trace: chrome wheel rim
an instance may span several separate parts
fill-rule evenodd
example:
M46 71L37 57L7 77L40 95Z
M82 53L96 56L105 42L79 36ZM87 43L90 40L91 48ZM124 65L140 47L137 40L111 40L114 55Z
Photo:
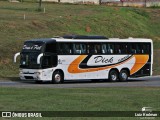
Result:
M124 80L128 79L127 78L127 74L126 73L122 73L122 75L121 75Z
M55 80L56 82L60 82L61 80L61 76L58 74L55 75Z
M115 81L117 80L117 78L116 74L112 74L111 77L112 80Z

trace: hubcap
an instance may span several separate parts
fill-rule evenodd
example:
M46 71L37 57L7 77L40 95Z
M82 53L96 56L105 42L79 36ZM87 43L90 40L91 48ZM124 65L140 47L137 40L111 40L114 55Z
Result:
M56 82L60 82L61 78L62 77L58 74L55 75L55 80Z
M113 81L116 81L117 77L115 74L112 74L111 77Z
M126 73L122 73L122 77L123 79L127 79L127 74Z

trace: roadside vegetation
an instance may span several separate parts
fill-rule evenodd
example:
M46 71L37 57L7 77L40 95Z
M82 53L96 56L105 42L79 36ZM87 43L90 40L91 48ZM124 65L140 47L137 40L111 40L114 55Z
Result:
M119 7L113 7L94 5L80 5L66 4L44 3L42 4L42 10L40 13L38 10L38 3L27 2L19 3L13 3L5 1L0 1L0 72L0 77L14 77L18 76L18 64L13 64L13 55L17 52L21 50L24 41L29 39L38 38L50 38L56 36L61 36L67 34L97 35L103 35L112 38L112 37L119 38L137 37L142 38L149 38L153 39L154 43L154 49L159 51L160 47L160 9L144 8ZM154 65L155 75L160 73L158 66L159 58L154 56ZM159 56L159 52L155 52L155 56ZM43 8L45 8L45 12Z
M0 110L3 111L58 111L141 111L142 107L151 106L154 110L158 111L160 110L159 97L160 97L159 92L160 88L150 88L152 87L146 88L129 88L124 88L82 88L58 89L42 88L44 89L36 88L3 88L0 92ZM116 118L109 118L107 119L114 120L137 120L141 118L124 118L118 117ZM100 118L94 118L90 117L92 118L66 118L68 120L72 119L97 120L102 119ZM52 119L56 119L60 120L65 118L52 118ZM101 118L105 120L108 118Z

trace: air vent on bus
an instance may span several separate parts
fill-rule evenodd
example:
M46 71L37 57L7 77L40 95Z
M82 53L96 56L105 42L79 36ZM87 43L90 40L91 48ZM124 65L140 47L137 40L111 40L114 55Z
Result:
M96 35L92 36L80 35L66 35L61 37L64 37L62 38L69 39L108 39L108 38L104 36L100 36Z

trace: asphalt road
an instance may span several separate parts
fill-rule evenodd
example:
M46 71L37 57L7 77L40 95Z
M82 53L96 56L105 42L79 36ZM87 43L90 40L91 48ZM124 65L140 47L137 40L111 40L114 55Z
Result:
M160 87L160 76L154 76L152 77L146 77L142 78L130 79L126 82L106 82L102 81L96 82L92 82L89 80L82 80L84 81L77 80L73 82L74 81L66 81L65 83L61 84L51 84L50 82L46 82L39 84L38 84L33 81L29 81L13 80L0 80L0 86L3 87L8 87L25 88L92 88L97 87L101 88L112 87Z

